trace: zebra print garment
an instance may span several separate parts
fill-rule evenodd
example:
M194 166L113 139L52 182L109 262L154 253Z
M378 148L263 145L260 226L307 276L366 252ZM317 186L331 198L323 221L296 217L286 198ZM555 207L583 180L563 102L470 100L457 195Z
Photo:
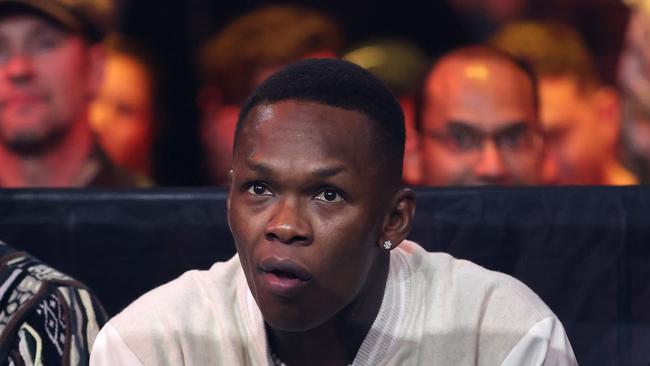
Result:
M0 241L0 364L8 365L87 365L91 348L95 337L102 325L107 321L107 317L100 303L83 284L51 268L24 252L19 252Z

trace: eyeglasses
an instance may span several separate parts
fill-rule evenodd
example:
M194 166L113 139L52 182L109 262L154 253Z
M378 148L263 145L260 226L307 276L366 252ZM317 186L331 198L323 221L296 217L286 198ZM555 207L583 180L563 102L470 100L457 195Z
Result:
M479 152L483 149L486 140L492 140L499 151L504 155L510 156L514 155L531 154L537 152L543 140L541 131L533 128L524 122L516 123L492 133L485 133L465 123L457 122L450 122L444 130L425 130L425 136L442 145L450 151L459 154L471 154Z

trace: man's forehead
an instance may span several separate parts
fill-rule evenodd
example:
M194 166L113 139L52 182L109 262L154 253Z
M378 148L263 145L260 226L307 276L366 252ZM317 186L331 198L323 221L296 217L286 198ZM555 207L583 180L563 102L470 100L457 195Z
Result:
M431 74L428 85L429 92L446 92L451 89L455 91L462 90L462 87L471 87L475 88L492 87L508 83L521 89L531 89L532 87L530 79L524 72L511 62L497 58L463 58L458 57L442 60Z
M541 97L558 97L564 99L568 99L583 98L589 95L586 90L582 90L578 80L576 77L569 75L549 75L549 76L540 76L538 83Z
M63 25L47 16L36 12L26 12L24 13L15 13L0 15L0 30L5 31L20 30L24 31L45 30L54 30L67 32L71 31L63 26Z
M286 138L297 138L309 136L314 139L325 139L334 136L343 136L347 137L351 134L362 140L366 140L370 138L369 132L374 126L367 116L359 112L312 101L292 100L285 100L276 102L260 104L252 109L246 118L242 127L242 132L249 134L254 133L275 136L284 134Z
M428 82L427 111L443 119L452 118L464 120L481 120L492 117L501 120L522 119L535 112L535 96L532 85L523 72L518 73L514 72L515 68L481 62L476 62L470 61L449 62L447 66L442 65L440 70L432 75ZM491 116L496 113L500 115Z
M263 151L267 154L281 154L285 156L300 155L308 155L322 159L332 158L341 159L346 159L353 155L356 159L371 154L375 141L372 122L364 115L359 112L351 111L314 102L288 101L262 105L251 110L239 136L235 148L235 155L242 154L243 157Z
M298 175L320 179L325 179L337 176L346 176L353 175L359 171L351 166L350 161L334 159L315 159L308 154L300 155L291 155L287 158L278 160L266 154L252 154L243 159L235 171L242 169L268 177L283 178Z

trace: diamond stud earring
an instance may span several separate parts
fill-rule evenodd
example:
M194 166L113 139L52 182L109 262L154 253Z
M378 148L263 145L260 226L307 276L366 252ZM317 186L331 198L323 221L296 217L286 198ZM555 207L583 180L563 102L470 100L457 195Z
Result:
M389 250L391 249L393 244L392 243L390 240L385 240L387 241L384 241L383 245L384 249Z

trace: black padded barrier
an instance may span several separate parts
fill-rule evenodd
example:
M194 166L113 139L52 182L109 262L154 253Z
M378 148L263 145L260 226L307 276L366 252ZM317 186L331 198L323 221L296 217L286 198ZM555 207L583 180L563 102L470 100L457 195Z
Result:
M563 322L579 362L584 365L650 365L650 187L564 187L560 188L490 188L416 189L418 207L411 238L430 250L448 252L457 257L471 260L488 268L508 273L526 283L547 303ZM213 262L230 258L235 251L226 220L225 191L217 189L85 190L0 190L0 239L39 258L89 285L100 298L109 314L113 315L144 292L176 277L188 269L209 267Z

